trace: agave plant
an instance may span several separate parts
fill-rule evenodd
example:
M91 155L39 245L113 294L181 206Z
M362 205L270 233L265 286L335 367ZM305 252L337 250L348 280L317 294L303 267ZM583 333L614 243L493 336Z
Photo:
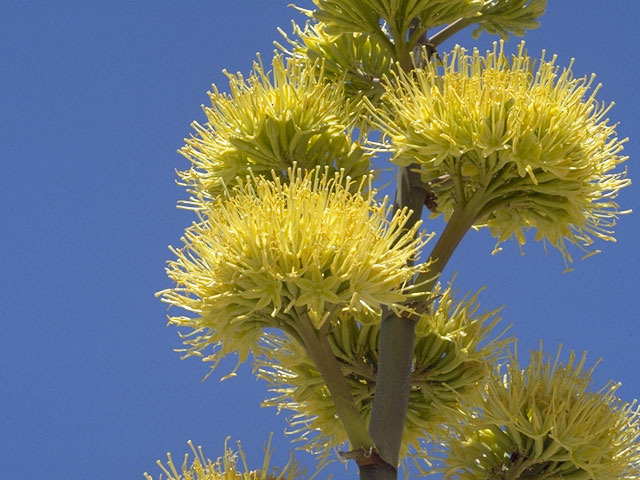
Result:
M638 408L617 398L615 382L593 391L591 373L573 353L565 364L534 351L529 367L521 368L515 355L505 354L512 340L496 332L497 311L479 312L477 293L457 300L451 285L445 288L441 276L457 246L470 229L487 228L499 244L513 237L521 248L530 229L538 240L559 250L568 269L572 245L591 256L595 240L614 241L614 228L622 210L615 199L630 182L624 168L623 142L607 117L611 106L600 101L594 78L575 78L570 64L562 68L556 56L532 58L522 42L514 55L506 55L503 41L536 27L546 7L546 0L315 0L306 26L295 25L269 64L259 58L249 75L229 74L229 93L212 88L205 124L193 123L194 132L180 151L192 164L179 175L190 197L182 205L196 214L166 270L175 285L159 293L162 301L184 312L169 317L169 323L182 329L185 356L200 356L215 368L225 355L236 354L239 364L252 359L256 376L267 381L272 394L263 405L291 411L290 431L305 449L328 461L336 450L343 460L355 460L362 480L396 480L399 465L411 458L440 463L438 470L451 478L500 480L640 478L640 433ZM232 453L213 463L194 450L195 461L178 472L170 458L164 473L171 479L287 479L301 474L291 466L272 475L267 468L239 473ZM474 33L498 34L503 39L484 54L457 46L449 53L441 51L441 43L462 29L474 26ZM375 175L386 160L394 170L398 188L392 201L380 194ZM436 241L422 229L424 207L446 222Z

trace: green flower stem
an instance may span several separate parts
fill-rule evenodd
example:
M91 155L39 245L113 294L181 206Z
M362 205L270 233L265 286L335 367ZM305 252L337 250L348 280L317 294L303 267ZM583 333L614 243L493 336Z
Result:
M476 220L484 204L485 189L477 191L467 203L462 208L458 208L454 211L441 235L440 236L429 257L430 266L428 271L419 274L415 280L415 284L420 285L420 291L424 293L415 299L415 301L425 300L426 296L430 293L432 289L458 245L468 231Z
M435 47L439 45L452 36L457 33L469 26L475 23L477 17L473 17L469 18L461 18L450 24L439 32L433 36L429 38L429 43Z
M413 67L413 61L411 51L408 46L407 42L403 40L396 41L396 58L399 63L401 67L404 71L410 71Z
M408 406L415 336L415 321L395 315L385 309L383 311L380 330L376 387L372 408L369 430L378 452L385 463L360 469L360 480L397 480L397 466ZM458 244L475 219L477 213L467 209L474 202L468 202L457 216L455 212L431 254L432 266L423 291L429 292ZM425 199L420 176L420 165L413 164L398 169L398 181L394 209L401 209L407 207L413 211L405 227L410 228L421 219ZM405 39L398 36L394 38L396 60L404 71L410 71L413 67L409 46ZM458 20L428 41L435 46L446 38L469 25L463 20Z
M399 63L400 67L405 71L410 71L413 67L413 63L411 55L411 51L405 37L406 32L402 32L397 29L395 24L391 23L389 25L392 41L380 29L380 31L390 45L389 51L394 60Z
M332 351L326 334L322 334L315 329L307 315L303 312L298 312L297 316L296 329L310 357L317 367L325 382L335 404L337 412L346 430L352 450L361 450L365 453L374 451L374 443L368 431L365 423L356 406L350 389L344 378L344 375L336 358Z
M412 212L405 226L408 229L412 228L417 222L421 220L425 197L423 184L421 178L420 169L420 165L416 164L412 164L398 169L398 175L396 195L394 203L394 212L408 207Z

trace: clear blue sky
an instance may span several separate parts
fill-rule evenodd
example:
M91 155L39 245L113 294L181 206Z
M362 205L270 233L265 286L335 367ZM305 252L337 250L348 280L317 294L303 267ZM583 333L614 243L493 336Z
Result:
M185 169L186 161L176 154L192 120L203 118L200 107L212 82L226 88L221 69L247 72L257 51L269 56L278 25L290 32L289 19L298 15L281 0L212 0L123 2L65 1L1 2L0 7L0 95L1 215L0 299L2 330L0 353L0 465L3 479L141 479L144 470L157 475L155 460L170 451L180 460L188 439L202 445L212 458L220 454L225 436L242 441L255 465L270 430L276 432L276 460L288 457L288 445L282 434L286 417L258 407L267 390L244 369L238 378L220 383L216 374L201 384L208 367L194 358L182 362L172 349L181 346L175 328L166 328L166 308L153 293L170 285L164 273L168 244L176 244L191 217L174 206L185 193L175 185L174 169ZM628 400L640 395L639 285L640 189L635 184L620 195L619 203L638 212L622 218L617 229L618 244L600 244L603 253L575 265L575 272L564 275L561 257L554 251L545 256L540 244L528 244L523 258L512 243L494 258L490 254L494 242L486 232L468 234L443 277L457 271L460 292L488 286L480 300L489 310L506 304L503 315L519 338L521 351L535 347L541 337L550 351L561 341L567 348L589 351L591 361L604 357L596 375L600 383L610 378L623 381L622 395ZM598 98L616 102L610 118L620 122L619 136L631 138L626 150L631 178L635 176L640 155L639 31L640 1L552 0L540 28L525 37L532 55L544 48L566 65L575 56L578 75L596 73L604 86ZM494 38L484 35L478 44L465 32L454 39L465 46L486 45Z

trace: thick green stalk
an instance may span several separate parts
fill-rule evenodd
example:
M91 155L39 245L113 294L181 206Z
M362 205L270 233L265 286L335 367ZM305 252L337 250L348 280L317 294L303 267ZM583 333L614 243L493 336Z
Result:
M400 448L408 404L415 332L415 324L412 320L397 316L386 310L382 319L379 344L377 379L369 429L379 453L387 465L377 465L367 468L361 468L359 477L363 480L391 480L397 478L397 468ZM423 208L424 194L420 188L420 177L417 164L398 169L398 183L394 205L396 209L407 207L411 208L413 212L407 224L408 229L420 220Z
M397 468L391 466L387 464L383 465L378 465L366 467L360 467L360 479L373 480L397 480Z
M395 468L398 464L402 435L406 419L410 388L410 377L412 368L415 333L415 321L407 318L399 317L389 311L385 311L380 329L378 369L375 394L371 413L370 432L381 456L386 463L394 467L394 476L389 478L395 478ZM360 475L362 479L377 478Z

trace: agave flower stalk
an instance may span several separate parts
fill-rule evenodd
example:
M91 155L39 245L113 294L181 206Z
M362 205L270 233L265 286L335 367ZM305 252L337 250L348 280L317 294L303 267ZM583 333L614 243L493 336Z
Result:
M296 32L289 58L277 54L268 73L259 57L249 77L228 74L231 93L222 95L214 85L206 124L193 124L195 132L181 151L192 167L179 175L192 197L185 203L199 218L187 231L166 272L177 286L159 293L165 302L190 314L170 317L170 323L189 330L184 335L185 355L201 356L215 366L228 353L238 354L238 365L253 355L258 375L270 381L277 396L266 403L294 410L294 424L311 449L322 454L348 439L363 480L396 480L399 457L417 445L419 436L440 439L441 422L452 427L457 437L449 446L448 475L497 480L560 478L587 479L640 478L638 409L615 398L615 383L595 393L586 388L592 372L583 373L584 360L552 365L538 352L528 369L521 370L515 357L509 366L490 375L487 365L504 343L497 340L478 346L493 325L493 313L475 319L475 297L453 308L449 292L435 283L468 229L487 227L499 244L514 237L521 249L528 229L535 231L535 239L558 248L568 269L571 243L591 255L594 240L614 241L613 228L621 212L614 198L630 182L619 168L623 143L606 117L610 107L597 102L593 79L574 79L570 67L562 70L543 55L537 66L521 45L517 54L508 59L501 44L485 55L458 47L442 60L433 52L441 42L470 25L505 38L536 27L547 0L314 0L317 9L306 12L318 22ZM398 168L395 206L375 202L368 165L374 149L362 148L371 129L383 134L382 150L390 151ZM426 238L418 230L424 205L448 223L423 266L415 265ZM238 477L232 456L224 456L223 468L205 470L201 454L193 469L183 466L184 478L272 479L265 471ZM489 375L483 398L475 387ZM169 478L181 478L170 459ZM429 38L427 30L442 29Z
M524 231L534 228L538 239L550 243L560 251L567 266L572 260L565 243L572 243L586 251L595 239L614 241L612 229L621 212L614 200L620 190L629 184L624 172L613 171L627 158L619 155L625 140L619 141L606 117L609 107L600 105L595 98L598 88L588 94L593 79L574 79L569 68L559 72L554 58L548 61L543 57L536 71L522 44L513 59L506 59L502 42L484 57L476 51L471 56L459 47L443 60L442 74L435 62L426 61L424 68L400 69L387 79L381 107L367 102L374 125L392 140L387 148L393 153L393 161L401 167L398 191L399 205L416 205L421 179L423 191L435 199L431 208L437 213L444 213L447 225L430 256L430 272L419 277L426 295L462 238L471 227L487 226L500 243L513 235L521 246L525 241ZM413 341L413 324L391 315L382 322L379 378L371 425L372 436L392 466L399 450L403 419L389 416L387 411L404 411L397 391L404 391L411 363L410 346Z

